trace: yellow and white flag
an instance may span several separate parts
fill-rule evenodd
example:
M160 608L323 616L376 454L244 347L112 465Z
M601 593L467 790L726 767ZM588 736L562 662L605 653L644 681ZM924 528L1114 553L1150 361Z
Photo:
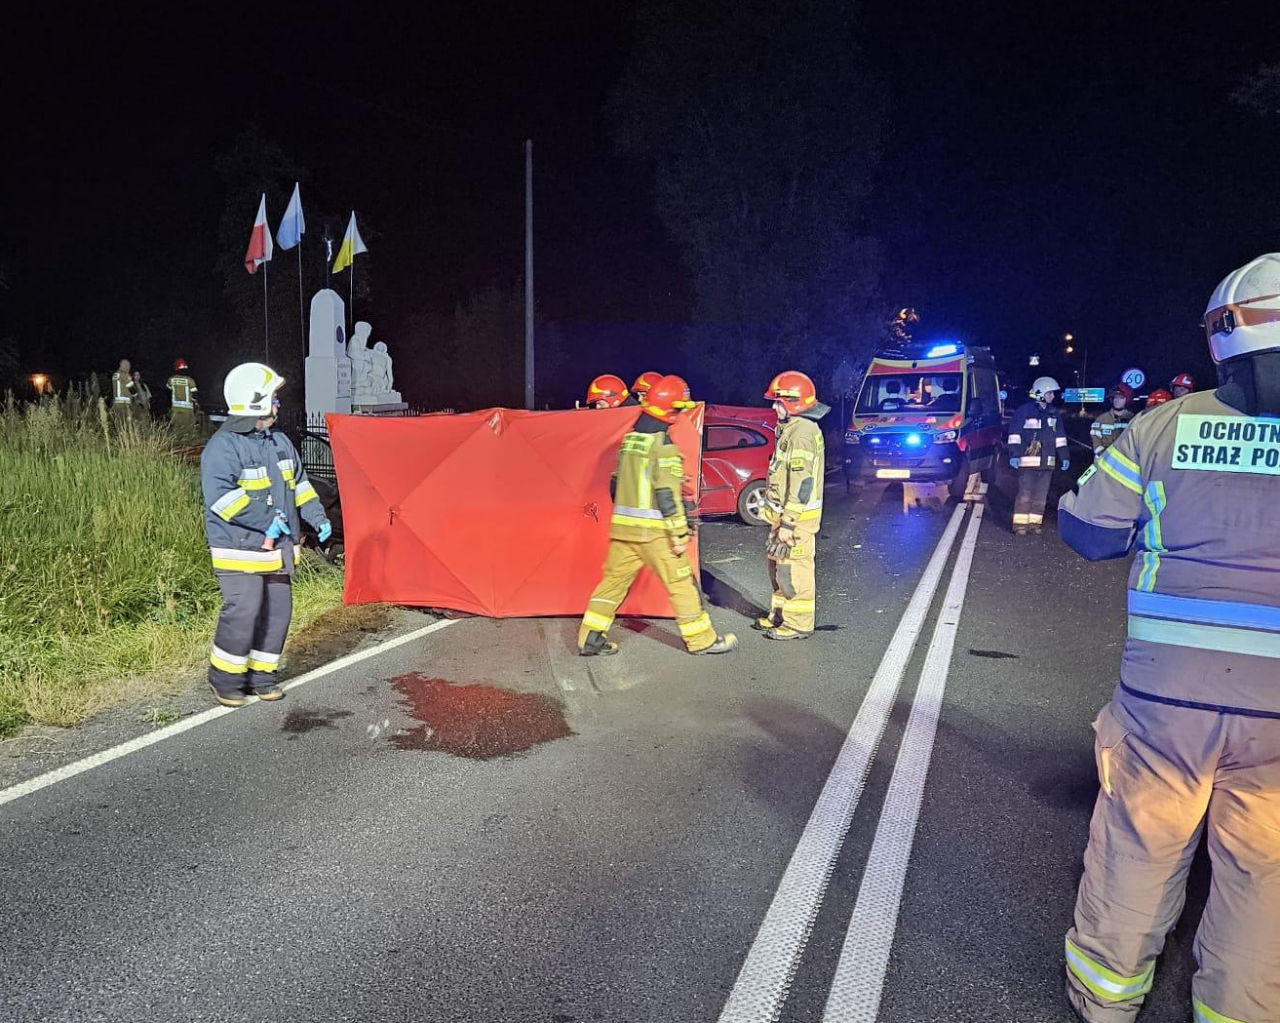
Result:
M356 254L367 253L367 248L358 231L354 212L353 210L347 230L333 264L332 273L336 274L350 266Z

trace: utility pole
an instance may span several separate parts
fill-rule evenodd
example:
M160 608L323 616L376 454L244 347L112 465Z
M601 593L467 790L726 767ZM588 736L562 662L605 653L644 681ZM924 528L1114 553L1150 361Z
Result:
M534 302L533 227L532 152L532 139L527 139L524 146L525 154L525 271L524 275L525 289L525 408L532 411L535 407L534 376L535 367L534 354Z

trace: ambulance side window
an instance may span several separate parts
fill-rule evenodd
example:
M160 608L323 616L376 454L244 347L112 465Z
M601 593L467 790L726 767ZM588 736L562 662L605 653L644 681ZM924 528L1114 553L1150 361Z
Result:
M983 368L973 368L970 374L970 394L968 414L972 416L983 416L996 414L999 410L999 397L997 381L993 371Z

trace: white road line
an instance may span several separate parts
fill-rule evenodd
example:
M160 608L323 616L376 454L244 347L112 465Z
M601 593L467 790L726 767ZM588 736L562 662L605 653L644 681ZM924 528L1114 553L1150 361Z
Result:
M823 1017L824 1023L875 1023L879 1007L946 684L984 507L978 504L967 527L939 617L922 669L920 680L863 877Z
M895 700L896 693L919 636L967 506L959 504L954 511L898 625L832 769L719 1018L722 1023L751 1023L777 1020L801 954L807 940Z
M237 708L217 706L121 744L33 778L0 791L0 806L106 764L234 712ZM281 687L286 690L291 690L346 667L424 637L453 624L455 620L443 619L427 626L361 651L347 655L303 674Z

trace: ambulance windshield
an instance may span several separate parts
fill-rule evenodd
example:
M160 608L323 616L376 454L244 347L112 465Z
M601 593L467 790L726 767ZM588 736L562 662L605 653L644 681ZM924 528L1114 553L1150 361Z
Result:
M953 413L961 411L962 387L962 375L958 373L929 374L912 372L898 375L870 375L865 379L859 399L857 413L865 415L900 412Z

